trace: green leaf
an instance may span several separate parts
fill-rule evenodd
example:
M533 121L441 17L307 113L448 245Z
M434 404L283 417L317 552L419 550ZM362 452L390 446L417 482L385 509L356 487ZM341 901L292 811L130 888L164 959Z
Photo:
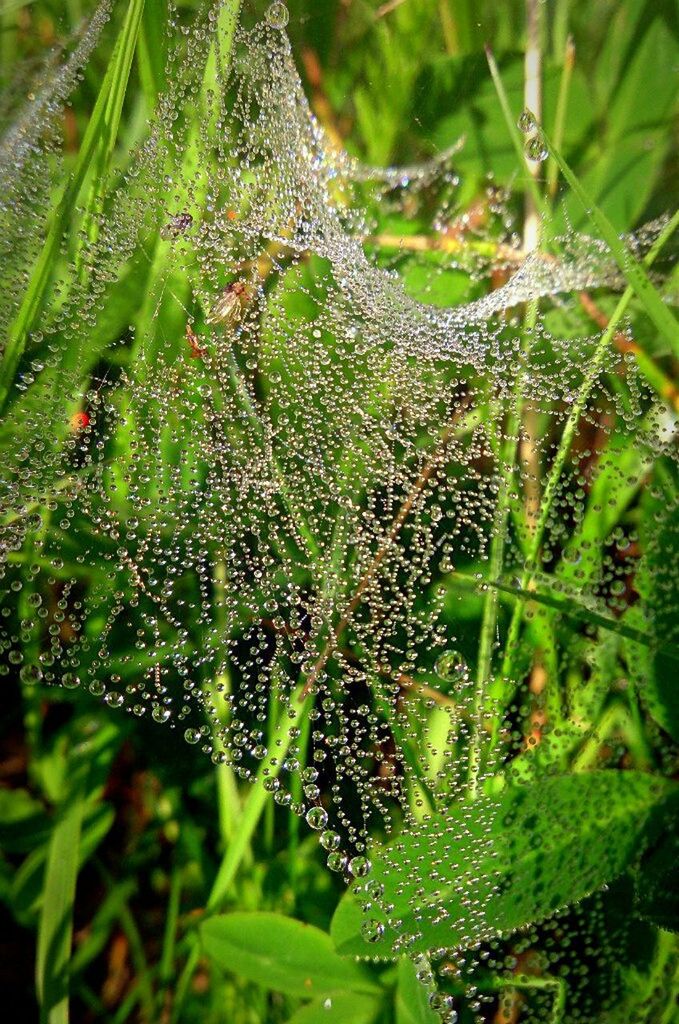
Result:
M200 932L204 952L216 963L224 969L255 982L265 988L300 996L328 996L337 991L373 993L380 990L357 964L338 955L329 936L319 929L279 914L263 912L236 913L209 918L201 925Z
M613 434L599 461L595 477L590 487L585 512L580 523L568 541L558 569L559 577L584 592L601 571L605 550L604 544L637 493L649 468L649 464L629 435Z
M636 879L635 896L635 913L663 930L679 933L679 889L676 884L679 873L679 833L675 816L674 826L653 851L643 859Z
M652 192L667 153L670 140L667 130L667 119L671 114L676 97L676 88L666 70L676 58L676 44L669 27L660 17L643 19L643 34L630 51L616 87L606 101L598 130L593 136L593 158L581 174L582 185L602 209L618 230L629 230L642 214ZM574 197L565 203L567 218L574 227L581 228L586 218Z
M47 839L52 829L52 823L41 803L33 798L26 790L20 789L14 790L0 789L0 848L7 853L27 852L39 845Z
M415 966L412 960L406 957L401 957L398 968L398 983L396 993L396 1024L439 1024L439 1015L430 1009L428 1001L429 993L423 984L417 979Z
M653 813L675 787L661 779L638 772L598 771L542 779L528 786L510 786L497 797L457 803L447 814L432 816L402 836L392 845L370 852L373 865L369 886L385 888L379 903L373 896L367 917L384 926L384 935L372 945L360 934L365 918L355 891L342 898L332 922L331 935L340 954L392 959L409 936L408 952L445 948L467 948L481 941L508 934L529 923L544 920L554 912L576 902L621 874L642 851ZM403 922L397 932L388 923L388 919ZM390 906L388 915L380 908ZM577 816L578 830L572 827Z
M345 1024L349 1021L353 1024L373 1024L380 1008L380 1004L375 998L355 993L349 994L335 994L317 1000L300 1008L289 1020L286 1024Z

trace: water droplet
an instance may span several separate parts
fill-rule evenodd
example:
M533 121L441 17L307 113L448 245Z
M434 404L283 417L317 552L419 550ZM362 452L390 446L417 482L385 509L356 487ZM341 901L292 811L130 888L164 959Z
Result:
M519 116L517 123L518 126L521 131L526 134L531 134L537 130L538 124L534 114L530 109L525 107Z
M525 143L525 152L529 159L538 162L544 161L549 156L548 151L541 132L536 135Z
M335 850L339 847L340 841L340 836L337 832L330 830L326 830L321 833L320 840L321 846L328 850Z
M347 859L346 855L338 851L334 851L328 854L326 863L329 869L335 872L341 872L345 870L347 863Z
M36 665L24 665L20 670L20 678L22 682L28 685L34 685L40 682L42 678L42 670Z
M376 943L380 941L384 934L384 924L376 919L371 918L364 921L361 925L361 934L364 940L371 943Z
M165 722L170 718L171 714L170 708L159 704L154 704L152 710L152 716L153 720L161 724Z
M317 830L323 829L327 823L328 817L327 812L322 807L314 806L307 811L306 820L310 827Z
M65 673L62 679L62 684L65 688L70 689L75 689L79 687L81 680L76 674L72 673Z
M451 649L442 653L437 660L435 666L435 670L438 676L444 680L450 682L456 682L465 676L467 672L467 664L461 652Z
M356 855L349 862L349 870L355 878L365 877L369 874L372 866L370 861L366 856Z
M185 730L184 737L186 741L190 744L194 745L198 743L201 738L201 734L200 730L193 728L189 728Z
M269 6L266 11L265 16L267 23L273 28L281 30L285 28L289 21L289 12L286 4L279 0L275 0Z

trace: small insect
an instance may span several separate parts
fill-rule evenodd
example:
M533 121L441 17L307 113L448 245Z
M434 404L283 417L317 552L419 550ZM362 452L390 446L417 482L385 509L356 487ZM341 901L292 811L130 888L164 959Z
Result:
M248 297L248 288L242 281L235 281L224 288L221 294L212 307L206 319L208 323L215 324L220 323L233 326L240 320L244 305Z
M175 239L184 234L193 225L193 218L191 214L187 212L182 212L172 217L167 224L164 225L160 233L162 238L167 239Z
M187 323L186 326L185 336L190 348L190 356L194 359L203 358L207 352L207 348L200 346L198 337L189 323Z

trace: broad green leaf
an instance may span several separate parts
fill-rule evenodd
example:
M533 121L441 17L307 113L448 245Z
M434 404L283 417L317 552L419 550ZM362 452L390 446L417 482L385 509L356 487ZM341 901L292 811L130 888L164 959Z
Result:
M558 571L562 579L584 590L600 573L605 552L604 543L637 493L649 468L648 460L643 458L629 435L614 434L602 455L588 495L585 512L578 527L567 543Z
M497 797L457 803L447 814L430 817L387 847L371 850L372 869L369 886L385 889L380 900L367 896L372 906L364 915L356 892L343 897L332 921L331 932L338 952L366 957L393 958L403 941L399 936L413 936L408 951L425 951L435 948L466 948L544 919L556 911L578 901L621 874L643 850L652 815L675 787L661 779L638 772L597 771L539 779L528 786L510 786ZM371 934L383 927L383 937L372 944L363 937L362 926L368 921ZM388 920L402 922L397 932ZM380 907L391 906L388 915Z
M663 164L670 141L666 129L666 121L676 101L676 87L666 69L676 57L676 45L669 27L660 17L643 19L643 36L628 56L617 85L601 113L602 122L593 138L594 148L589 166L583 168L581 178L584 188L600 206L618 230L630 230L642 214ZM567 218L577 229L586 222L586 215L572 196L565 204Z
M302 1007L290 1018L287 1024L345 1024L349 1021L353 1024L373 1024L380 1010L380 1004L375 998L357 993L346 994L342 993L324 997Z
M461 136L465 137L465 144L455 158L455 165L466 174L480 175L491 170L502 181L507 181L517 171L517 159L488 69L485 58L481 53L472 56L444 58L432 62L421 77L417 94L418 102L417 117L424 131L429 132L439 151ZM569 103L566 111L565 142L567 150L578 144L591 128L592 111L586 79L576 65L571 82ZM524 104L523 59L513 54L499 60L502 80L514 119L518 118ZM548 60L544 74L544 124L553 125L562 68ZM521 176L524 181L525 168L519 164Z
M326 996L343 991L371 993L380 991L367 974L355 963L338 955L329 936L319 929L279 914L262 912L228 914L209 918L201 926L200 933L204 952L216 963L224 969L255 982L266 988L300 996Z
M395 999L396 1013L396 1024L439 1024L439 1015L430 1009L428 1001L429 995L428 991L416 976L416 968L412 960L406 957L401 957L398 968L398 982Z

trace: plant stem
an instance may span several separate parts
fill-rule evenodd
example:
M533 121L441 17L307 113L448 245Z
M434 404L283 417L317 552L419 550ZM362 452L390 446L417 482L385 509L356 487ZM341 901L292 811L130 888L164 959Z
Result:
M498 601L499 596L496 588L490 587L486 590L480 634L474 711L469 752L469 792L473 799L477 796L481 770L485 719L488 709L488 693L497 625ZM509 419L505 429L506 439L499 457L499 470L501 477L489 558L488 576L490 580L498 579L502 574L512 483L518 448L523 402L523 379L520 371L516 378ZM531 110L539 121L542 108L542 90L541 17L539 0L526 0L527 39L524 66L524 107ZM532 185L525 195L523 250L527 255L539 248L541 231L540 210L544 204L537 183L540 164L536 161L527 161ZM525 361L530 349L537 320L538 302L532 300L526 311L521 350L521 363ZM512 137L516 137L516 126L508 123ZM496 84L505 95L498 75ZM509 108L504 105L505 117Z
M528 163L528 159L525 153L523 140L517 126L516 120L512 112L496 61L490 48L486 46L486 55L491 75L498 97L503 115L509 132L512 143L516 152L521 166L526 167ZM546 205L534 178L528 166L529 173L526 178L526 185L536 209L543 218L547 214Z
M531 111L539 124L542 119L542 51L541 44L542 22L542 0L526 0L526 12L527 34L524 62L524 108ZM529 254L538 248L540 232L540 212L545 207L537 182L541 167L540 161L526 159L529 172L535 187L527 190L525 197L523 244L524 251Z

